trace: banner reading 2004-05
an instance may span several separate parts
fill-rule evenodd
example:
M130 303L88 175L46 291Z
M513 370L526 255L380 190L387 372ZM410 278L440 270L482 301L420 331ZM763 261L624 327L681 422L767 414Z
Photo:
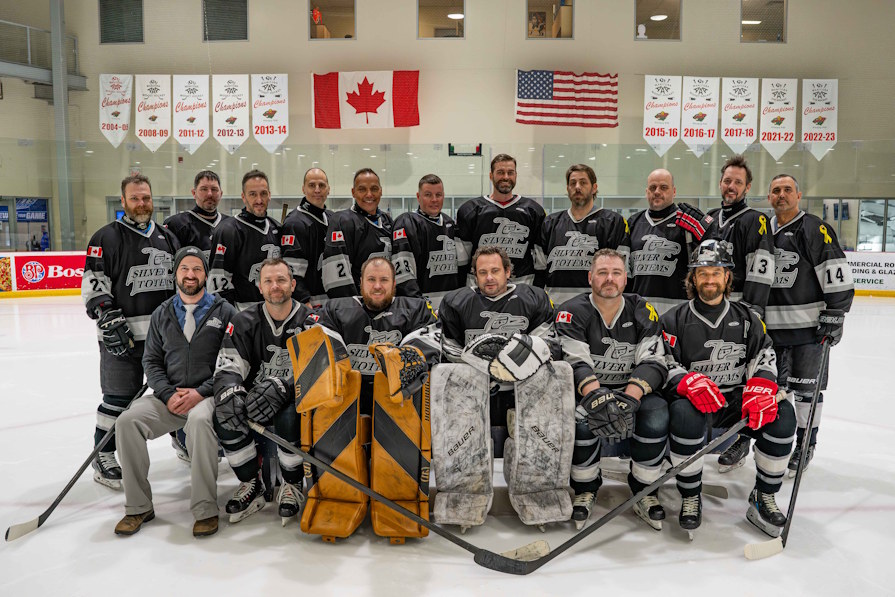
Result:
M117 148L127 136L129 128L132 98L132 89L133 75L100 74L99 115L99 121L101 132L113 146Z

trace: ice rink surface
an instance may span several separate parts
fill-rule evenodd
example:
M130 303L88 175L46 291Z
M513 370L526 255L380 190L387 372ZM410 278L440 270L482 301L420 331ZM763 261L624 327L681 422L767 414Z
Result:
M373 534L367 521L353 537L333 545L301 533L296 522L282 528L274 504L235 526L224 521L216 536L199 540L191 536L188 467L176 459L167 437L150 442L151 472L156 518L133 537L117 537L112 530L124 513L124 495L94 483L89 468L42 528L14 542L0 544L0 595L235 595L291 593L301 595L595 595L895 595L895 457L895 404L891 381L895 375L895 299L858 298L846 321L843 341L832 350L831 375L817 452L803 480L787 549L776 557L754 562L744 559L743 545L769 539L745 521L746 497L754 482L754 462L724 476L717 473L716 456L707 457L705 482L726 485L730 499L705 498L703 524L692 543L676 524L680 502L672 481L659 494L669 516L661 533L651 530L628 511L528 577L513 577L479 567L468 553L435 535L395 547ZM91 451L96 407L100 401L95 324L85 316L79 297L0 299L0 529L36 518L52 501ZM550 525L545 534L524 526L499 498L485 526L468 531L463 539L497 553L543 538L555 548L575 533L572 523ZM599 494L591 522L631 495L626 486L607 480ZM225 461L220 464L219 501L221 508L238 484ZM785 511L792 483L786 481L777 502ZM494 481L504 483L499 470Z

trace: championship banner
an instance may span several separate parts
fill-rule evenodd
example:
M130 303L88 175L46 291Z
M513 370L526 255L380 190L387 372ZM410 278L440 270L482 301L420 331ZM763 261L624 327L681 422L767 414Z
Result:
M797 97L797 79L762 79L760 129L761 133L760 138L761 145L767 150L774 159L778 160L794 144Z
M133 75L100 74L99 113L99 125L102 133L113 146L117 148L123 141L128 134L131 109Z
M656 152L660 156L664 155L670 147L676 143L680 136L681 108L681 76L659 76L645 75L644 94L643 138Z
M724 78L722 85L721 137L731 150L737 153L743 153L757 138L758 86L758 78Z
M288 136L288 122L289 118L288 99L288 74L252 74L251 79L253 133L256 141L269 152L273 153L285 140Z
M683 107L681 117L681 138L698 158L715 143L717 138L719 86L720 81L719 77L696 77L684 76L683 81Z
M212 90L214 102L213 119L213 137L232 155L248 139L250 128L248 103L249 99L249 75L212 75Z
M135 114L135 126L137 136L151 152L155 152L170 136L171 118L171 80L170 75L135 75L135 93L137 104Z
M803 79L802 100L802 131L801 138L802 142L817 160L821 160L829 149L835 145L837 137L838 121L838 79Z
M173 75L173 99L174 103L173 118L173 137L189 154L193 154L209 137L209 84L208 75Z

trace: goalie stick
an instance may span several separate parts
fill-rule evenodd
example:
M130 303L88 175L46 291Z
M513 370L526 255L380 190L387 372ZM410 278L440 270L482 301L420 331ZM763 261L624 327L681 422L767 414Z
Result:
M31 532L36 530L43 525L55 509L64 498L90 464L91 464L101 450L111 439L114 435L114 426L109 429L62 491L45 511L35 519L22 523L12 525L6 530L5 540L8 542L15 540ZM148 389L148 384L144 384L131 401L131 403L142 395Z
M806 464L810 433L812 428L821 389L821 380L829 359L830 344L826 339L823 343L820 368L817 376L817 380L801 445L800 459L793 485L785 523L781 535L773 539L757 543L751 543L744 546L744 556L750 560L762 559L776 555L782 552L786 545L790 529L800 483Z

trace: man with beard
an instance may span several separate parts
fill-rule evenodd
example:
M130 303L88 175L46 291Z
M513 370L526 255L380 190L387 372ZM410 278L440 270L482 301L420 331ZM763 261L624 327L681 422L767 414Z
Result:
M650 303L635 294L622 294L626 285L625 256L620 252L605 247L596 252L588 278L591 289L560 305L556 318L556 330L562 344L565 360L572 365L579 406L576 418L575 445L572 462L571 485L575 493L572 518L580 528L586 523L602 481L600 466L602 442L630 438L631 467L627 482L635 494L660 477L668 430L668 412L666 402L658 392L666 380L665 350L657 313ZM654 529L661 530L665 515L656 491L635 503L634 512Z
M210 259L210 253L212 246L212 236L219 224L230 216L219 213L217 209L222 195L219 176L211 170L204 170L196 174L192 194L195 200L195 206L191 210L172 215L165 220L164 225L176 236L183 247L190 246L197 246L204 252L206 260Z
M583 164L574 164L566 171L567 191L571 205L568 210L551 214L546 217L541 231L539 243L546 257L547 269L545 290L556 304L566 301L589 288L588 279L594 253L601 248L619 249L627 258L629 240L627 223L620 214L595 206L595 198L598 190L596 174L592 168Z
M756 440L754 453L756 465L755 485L749 496L747 520L772 537L778 535L787 518L776 505L775 495L780 489L796 425L794 409L787 400L777 403L777 370L775 353L761 317L743 303L729 300L732 287L732 251L729 242L711 239L703 241L692 255L686 285L691 300L662 315L661 322L672 359L668 377L670 453L672 465L677 465L698 451L703 442L707 424L714 428L728 428L744 417L748 418L748 430L743 434ZM683 499L678 524L691 535L701 525L702 510L701 490L703 458L683 469L677 477L677 487Z
M247 425L248 409L261 403L267 404L277 434L294 443L299 441L300 431L295 407L287 407L294 399L293 372L287 346L287 339L314 324L316 318L306 306L292 298L295 284L289 265L280 258L270 258L261 262L259 287L263 300L234 316L227 329L218 355L213 385L215 398L214 427L229 463L241 484L224 507L234 524L263 508L265 504L265 483L262 479L255 442ZM277 497L279 515L286 520L298 514L303 499L301 458L278 447L277 455L284 482Z
M532 199L512 194L517 181L516 159L506 154L499 154L492 159L489 177L493 186L492 194L467 201L457 211L458 234L462 250L460 266L466 265L466 256L474 254L480 247L497 246L505 250L512 264L513 282L534 284L536 274L543 274L546 264L542 248L538 243L541 228L546 215L543 207ZM476 276L474 268L464 268L467 278L467 285L472 286L475 282Z
M296 283L293 298L312 307L318 307L324 303L327 298L322 279L323 253L327 231L333 212L325 207L330 188L326 173L320 168L311 168L305 174L302 188L304 195L299 205L285 219L281 228L280 244L283 258L291 266Z
M460 287L463 281L458 271L456 229L453 219L442 211L444 200L444 186L442 180L434 174L427 174L420 179L417 196L419 207L415 212L406 212L397 217L394 224L392 261L396 269L398 295L426 297L436 310L446 292Z
M323 255L323 285L329 298L357 296L360 285L362 264L374 257L391 258L393 221L390 216L378 208L383 194L379 176L371 168L362 168L355 173L351 192L355 202L350 209L336 212L331 219L327 230Z
M185 429L187 448L191 457L191 510L194 517L193 535L197 537L212 535L218 530L217 467L218 441L212 426L213 409L212 386L216 357L226 329L236 312L234 307L219 297L206 292L207 262L200 248L189 245L179 250L174 257L174 269L177 294L157 307L152 314L143 357L143 364L152 393L138 398L117 420L115 429L121 460L126 515L115 527L115 534L131 535L139 531L143 523L154 519L151 487L148 480L149 458L146 442L173 431Z
M242 200L245 206L236 217L225 220L218 225L212 237L212 245L214 249L209 277L209 290L218 294L242 311L263 299L258 287L261 263L266 259L280 257L279 224L267 215L270 193L267 175L259 170L253 170L246 173L242 180Z
M97 411L95 442L99 442L113 426L117 418L130 404L143 382L142 356L151 315L155 308L173 294L172 258L180 245L174 235L152 221L153 206L151 186L148 178L140 174L124 178L121 184L121 204L125 212L122 218L99 229L89 240L82 282L81 292L88 316L96 320L100 351L100 381L103 397ZM121 469L115 457L115 440L114 436L93 462L94 481L115 489L121 487Z

